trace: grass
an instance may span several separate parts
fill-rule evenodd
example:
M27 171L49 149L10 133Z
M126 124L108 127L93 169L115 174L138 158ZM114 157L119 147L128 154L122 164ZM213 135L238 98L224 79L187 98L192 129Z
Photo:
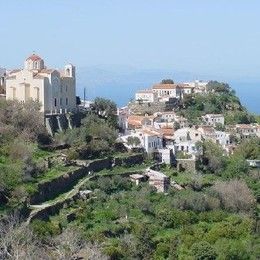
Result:
M37 160L42 159L43 159L56 153L54 152L46 151L39 148L38 147L37 145L34 145L33 159L37 161Z
M56 165L50 169L42 175L40 177L36 178L36 181L41 183L44 182L50 181L62 175L75 170L79 169L79 167L77 166L69 166L59 165L60 164Z

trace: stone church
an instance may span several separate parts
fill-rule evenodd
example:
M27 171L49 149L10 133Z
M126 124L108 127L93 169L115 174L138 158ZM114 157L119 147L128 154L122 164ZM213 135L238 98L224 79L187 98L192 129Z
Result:
M6 99L13 100L17 100L23 102L25 102L31 99L34 100L39 101L41 105L41 110L45 115L52 114L61 114L75 111L76 107L76 91L75 86L76 82L75 73L75 67L71 64L66 65L62 70L51 69L46 67L42 58L35 54L33 54L25 60L23 69L16 69L10 72L10 73L6 79Z

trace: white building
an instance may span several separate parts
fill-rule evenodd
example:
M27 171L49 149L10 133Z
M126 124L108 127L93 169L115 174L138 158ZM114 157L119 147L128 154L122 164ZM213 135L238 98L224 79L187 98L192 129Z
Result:
M118 125L124 133L127 130L128 126L128 118L130 114L130 111L128 107L126 105L125 107L119 108L117 109L117 113Z
M235 130L238 135L241 139L255 137L260 137L260 125L258 124L236 124L235 126Z
M230 146L230 134L223 131L217 131L211 126L202 126L198 128L198 131L200 131L202 135L205 140L210 140L217 144L219 144L224 148L226 148L229 144Z
M186 83L182 84L181 84L180 88L181 87L182 94L191 94L195 91L193 91L194 87L188 84L184 84Z
M133 131L130 134L126 135L120 137L119 140L123 142L127 148L133 148L127 144L127 141L128 137L132 136L133 137L138 137L140 141L140 143L139 147L143 147L146 152L148 153L152 153L156 151L157 149L161 149L163 146L163 140L162 136L159 132L144 128L139 130Z
M175 152L182 152L186 154L189 154L194 156L198 154L199 152L198 148L197 150L196 142L192 140L187 140L189 141L181 141L174 144Z
M157 117L156 122L157 123L165 122L169 123L173 123L171 124L174 125L175 122L179 124L180 128L187 127L188 125L188 120L185 118L176 114L174 111L168 111L164 112L157 112L153 115ZM171 127L173 127L172 126L168 126Z
M197 130L193 128L184 127L186 128L177 129L174 133L174 147L176 152L179 151L186 153L184 154L189 154L194 156L200 153L200 152L197 148L196 144L198 141L202 141L202 134Z
M221 145L223 147L230 145L230 134L222 131L215 131L216 137L215 136L216 143Z
M207 114L204 116L202 116L202 119L205 124L211 126L216 126L216 124L219 124L224 125L224 116L221 114Z
M137 92L136 91L135 98L136 102L141 102L145 103L156 102L158 101L158 97L157 93L152 91L153 90L147 89L149 90L141 90Z
M165 84L159 83L161 84L155 84L152 88L153 92L157 93L159 99L160 98L166 97L175 98L180 98L181 94L181 89L179 85L177 84Z
M188 141L193 141L195 142L200 141L202 140L202 136L201 132L193 128L192 128L184 127L186 128L181 128L175 131L173 137L175 141L175 143L178 143Z
M63 70L59 71L55 69L49 69L45 67L44 60L34 54L25 60L23 69L18 69L11 71L9 75L6 79L6 99L15 100L25 102L31 99L41 102L41 111L46 114L53 113L64 113L74 111L76 108L76 104L75 83L76 85L75 67L70 64L66 65Z
M208 81L194 80L196 81L184 83L187 84L193 88L193 92L196 93L206 93L207 91L207 87Z

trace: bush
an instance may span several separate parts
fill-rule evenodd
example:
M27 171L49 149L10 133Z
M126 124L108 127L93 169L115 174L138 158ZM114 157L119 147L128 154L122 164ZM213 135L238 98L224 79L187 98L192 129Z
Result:
M222 207L227 210L233 212L237 212L241 211L246 213L252 210L253 206L255 202L254 195L253 197L252 193L246 184L245 181L236 179L226 182L218 182L213 185L212 190L216 192L217 196L220 200Z
M201 241L201 242L196 243L192 246L191 250L195 259L198 260L212 260L216 259L217 255L215 250L209 243L205 241Z
M174 206L182 210L191 210L197 212L201 212L219 208L219 201L218 199L208 195L198 192L185 191L180 193L174 198L173 203Z

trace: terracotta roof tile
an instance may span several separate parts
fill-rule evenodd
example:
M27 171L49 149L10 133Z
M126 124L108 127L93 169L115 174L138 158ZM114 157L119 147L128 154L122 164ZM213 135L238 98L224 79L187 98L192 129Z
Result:
M38 60L42 60L41 57L37 56L39 55L33 54L26 59L28 62L28 60L37 61Z

